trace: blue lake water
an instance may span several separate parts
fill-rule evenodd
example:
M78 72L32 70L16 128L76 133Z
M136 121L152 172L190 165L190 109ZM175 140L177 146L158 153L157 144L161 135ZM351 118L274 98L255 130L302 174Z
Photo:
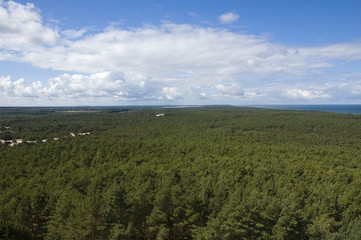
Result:
M317 111L332 112L336 113L357 114L361 114L361 104L355 104L345 105L342 104L338 105L268 105L256 106L259 107L275 109L281 109L296 110Z

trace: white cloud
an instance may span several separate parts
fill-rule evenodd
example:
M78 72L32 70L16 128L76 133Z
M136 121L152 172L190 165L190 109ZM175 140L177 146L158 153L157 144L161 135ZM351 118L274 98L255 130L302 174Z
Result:
M306 89L300 89L294 88L286 91L287 95L291 97L291 98L298 99L311 100L321 98L326 98L329 96L319 91L312 90Z
M228 13L223 14L218 17L220 18L218 18L220 22L225 24L228 23L232 23L238 20L239 17L240 16L232 12L228 12Z
M15 81L11 81L11 77L9 76L0 76L0 96L7 98L20 97L33 97L37 94L32 90L35 90L31 87L27 86L24 85L24 80L25 79L21 78Z
M182 94L180 93L176 87L163 87L163 93L167 96L165 97L169 100L173 100L179 98L181 98Z
M327 64L327 60L334 59L343 59L351 61L352 60L360 60L361 48L361 41L356 41L358 42L341 43L328 45L324 46L310 47L299 48L299 53L301 56L309 61L317 61L321 63ZM319 66L322 67L324 66Z
M45 96L60 97L64 96L68 98L95 98L120 99L132 101L133 100L153 100L162 95L163 91L161 87L157 87L157 83L149 84L149 81L142 76L136 75L130 73L126 75L119 73L102 72L88 75L74 74L73 75L65 74L58 76L49 80L47 86L42 90Z
M64 34L66 38L73 39L78 38L84 35L84 33L88 30L84 29L78 30L69 29L67 30L62 31L62 34Z
M130 74L126 75L119 73L102 72L88 75L76 74L63 74L50 79L44 84L40 82L35 82L31 85L27 87L23 78L13 81L10 76L0 76L0 105L4 103L20 97L26 98L30 101L40 102L40 100L48 99L57 100L65 98L74 103L80 100L91 100L100 99L108 101L114 100L135 101L175 100L183 97L176 87L164 87L155 80L150 84L148 79L144 79L142 76Z
M280 75L305 74L310 72L314 69L320 69L333 66L329 60L338 59L361 59L361 44L353 43L338 44L335 48L328 46L313 48L292 47L271 43L262 37L235 33L222 29L204 28L185 24L181 25L173 24L164 24L158 27L150 26L128 30L111 28L97 34L87 36L49 48L41 48L34 51L20 51L21 60L43 68L50 68L59 70L92 73L108 71L116 71L125 73L132 72L144 75L148 77L162 77L169 78L169 74L178 71L191 72L199 81L223 78L231 80L234 76L280 74Z
M20 4L13 1L6 1L0 0L0 47L9 50L26 50L40 44L53 45L58 41L59 37L57 31L49 27L43 25L42 19L38 11L33 4L29 3L25 5Z
M67 95L68 97L91 96L100 96L107 95L113 93L118 90L121 86L123 82L121 79L112 79L110 73L105 72L101 73L93 74L86 76L79 74L69 75L71 74L64 74L49 80L49 87L45 90L45 94L50 95L56 96Z
M171 86L164 86L164 82L159 82L155 79L146 79L143 81L133 81L137 76L117 74L106 72L87 75L75 74L64 74L48 80L45 84L39 82L35 82L29 85L25 85L25 80L21 78L17 80L13 81L10 76L0 76L0 105L9 105L17 103L21 105L25 104L36 105L42 104L61 105L88 104L92 103L98 105L102 103L114 104L119 101L128 103L143 104L161 104L180 101L191 104L200 103L203 101L217 100L218 102L235 104L266 103L283 103L291 100L302 103L306 102L315 101L322 103L343 102L361 102L361 79L351 80L339 80L311 86L306 83L299 83L295 85L291 82L273 86L245 87L241 87L235 83L227 85L223 84L217 84L213 86L209 86L182 88ZM189 103L184 101L189 99Z
M11 79L10 76L4 76L0 77L0 89L3 91L0 91L4 93L8 92L12 85Z
M155 101L190 101L195 99L201 101L224 98L246 101L278 101L290 99L303 100L311 100L336 99L347 94L353 99L360 99L360 82L353 79L346 81L344 86L338 85L330 80L328 85L321 83L311 86L301 83L297 85L292 81L282 80L287 78L326 74L334 79L335 72L331 74L324 71L337 65L337 61L353 61L361 59L361 42L352 42L313 47L291 46L273 43L266 37L231 31L225 28L214 28L185 24L174 24L165 22L158 26L151 25L135 28L122 28L122 25L112 25L97 33L87 31L87 26L79 30L70 29L59 31L43 23L39 10L32 4L21 4L11 1L0 1L0 61L11 61L24 62L45 69L60 70L66 72L76 72L80 74L64 74L54 77L43 83L37 82L27 85L23 79L12 81L10 77L1 77L0 88L0 95L9 98L21 97L25 98L80 99L86 100L100 98L109 102L113 100L150 102ZM232 12L220 15L219 20L226 24L237 20L239 16Z
M319 102L352 102L356 101L357 102L361 101L361 79L346 80L340 79L341 80L326 82L323 84L315 84L311 85L303 84L298 84L294 86L289 85L282 88L284 89L283 94L287 99L303 100L310 101L315 100Z

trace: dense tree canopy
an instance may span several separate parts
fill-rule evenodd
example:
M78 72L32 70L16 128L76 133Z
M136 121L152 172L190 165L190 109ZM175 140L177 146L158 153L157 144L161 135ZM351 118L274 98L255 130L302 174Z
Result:
M280 239L361 239L361 116L320 112L288 111L230 107L177 108L115 108L0 108L0 139L9 141L22 138L22 143L10 146L10 142L0 143L0 239L42 239ZM165 116L155 116L162 112Z

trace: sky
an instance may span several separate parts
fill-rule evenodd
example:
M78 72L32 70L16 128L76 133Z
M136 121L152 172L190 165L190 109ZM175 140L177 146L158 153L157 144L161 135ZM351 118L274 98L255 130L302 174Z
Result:
M361 104L361 0L210 0L205 1L175 0L109 0L105 1L61 0L8 1L0 0L0 106L107 106L130 105L204 105L225 104L238 105L293 104Z

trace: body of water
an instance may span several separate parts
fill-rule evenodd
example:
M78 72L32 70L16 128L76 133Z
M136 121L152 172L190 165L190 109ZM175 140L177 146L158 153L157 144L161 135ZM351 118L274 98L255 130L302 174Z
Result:
M355 104L345 105L342 104L338 105L268 105L256 106L259 107L275 109L283 109L296 110L317 111L332 112L336 113L355 114L361 114L361 104Z

